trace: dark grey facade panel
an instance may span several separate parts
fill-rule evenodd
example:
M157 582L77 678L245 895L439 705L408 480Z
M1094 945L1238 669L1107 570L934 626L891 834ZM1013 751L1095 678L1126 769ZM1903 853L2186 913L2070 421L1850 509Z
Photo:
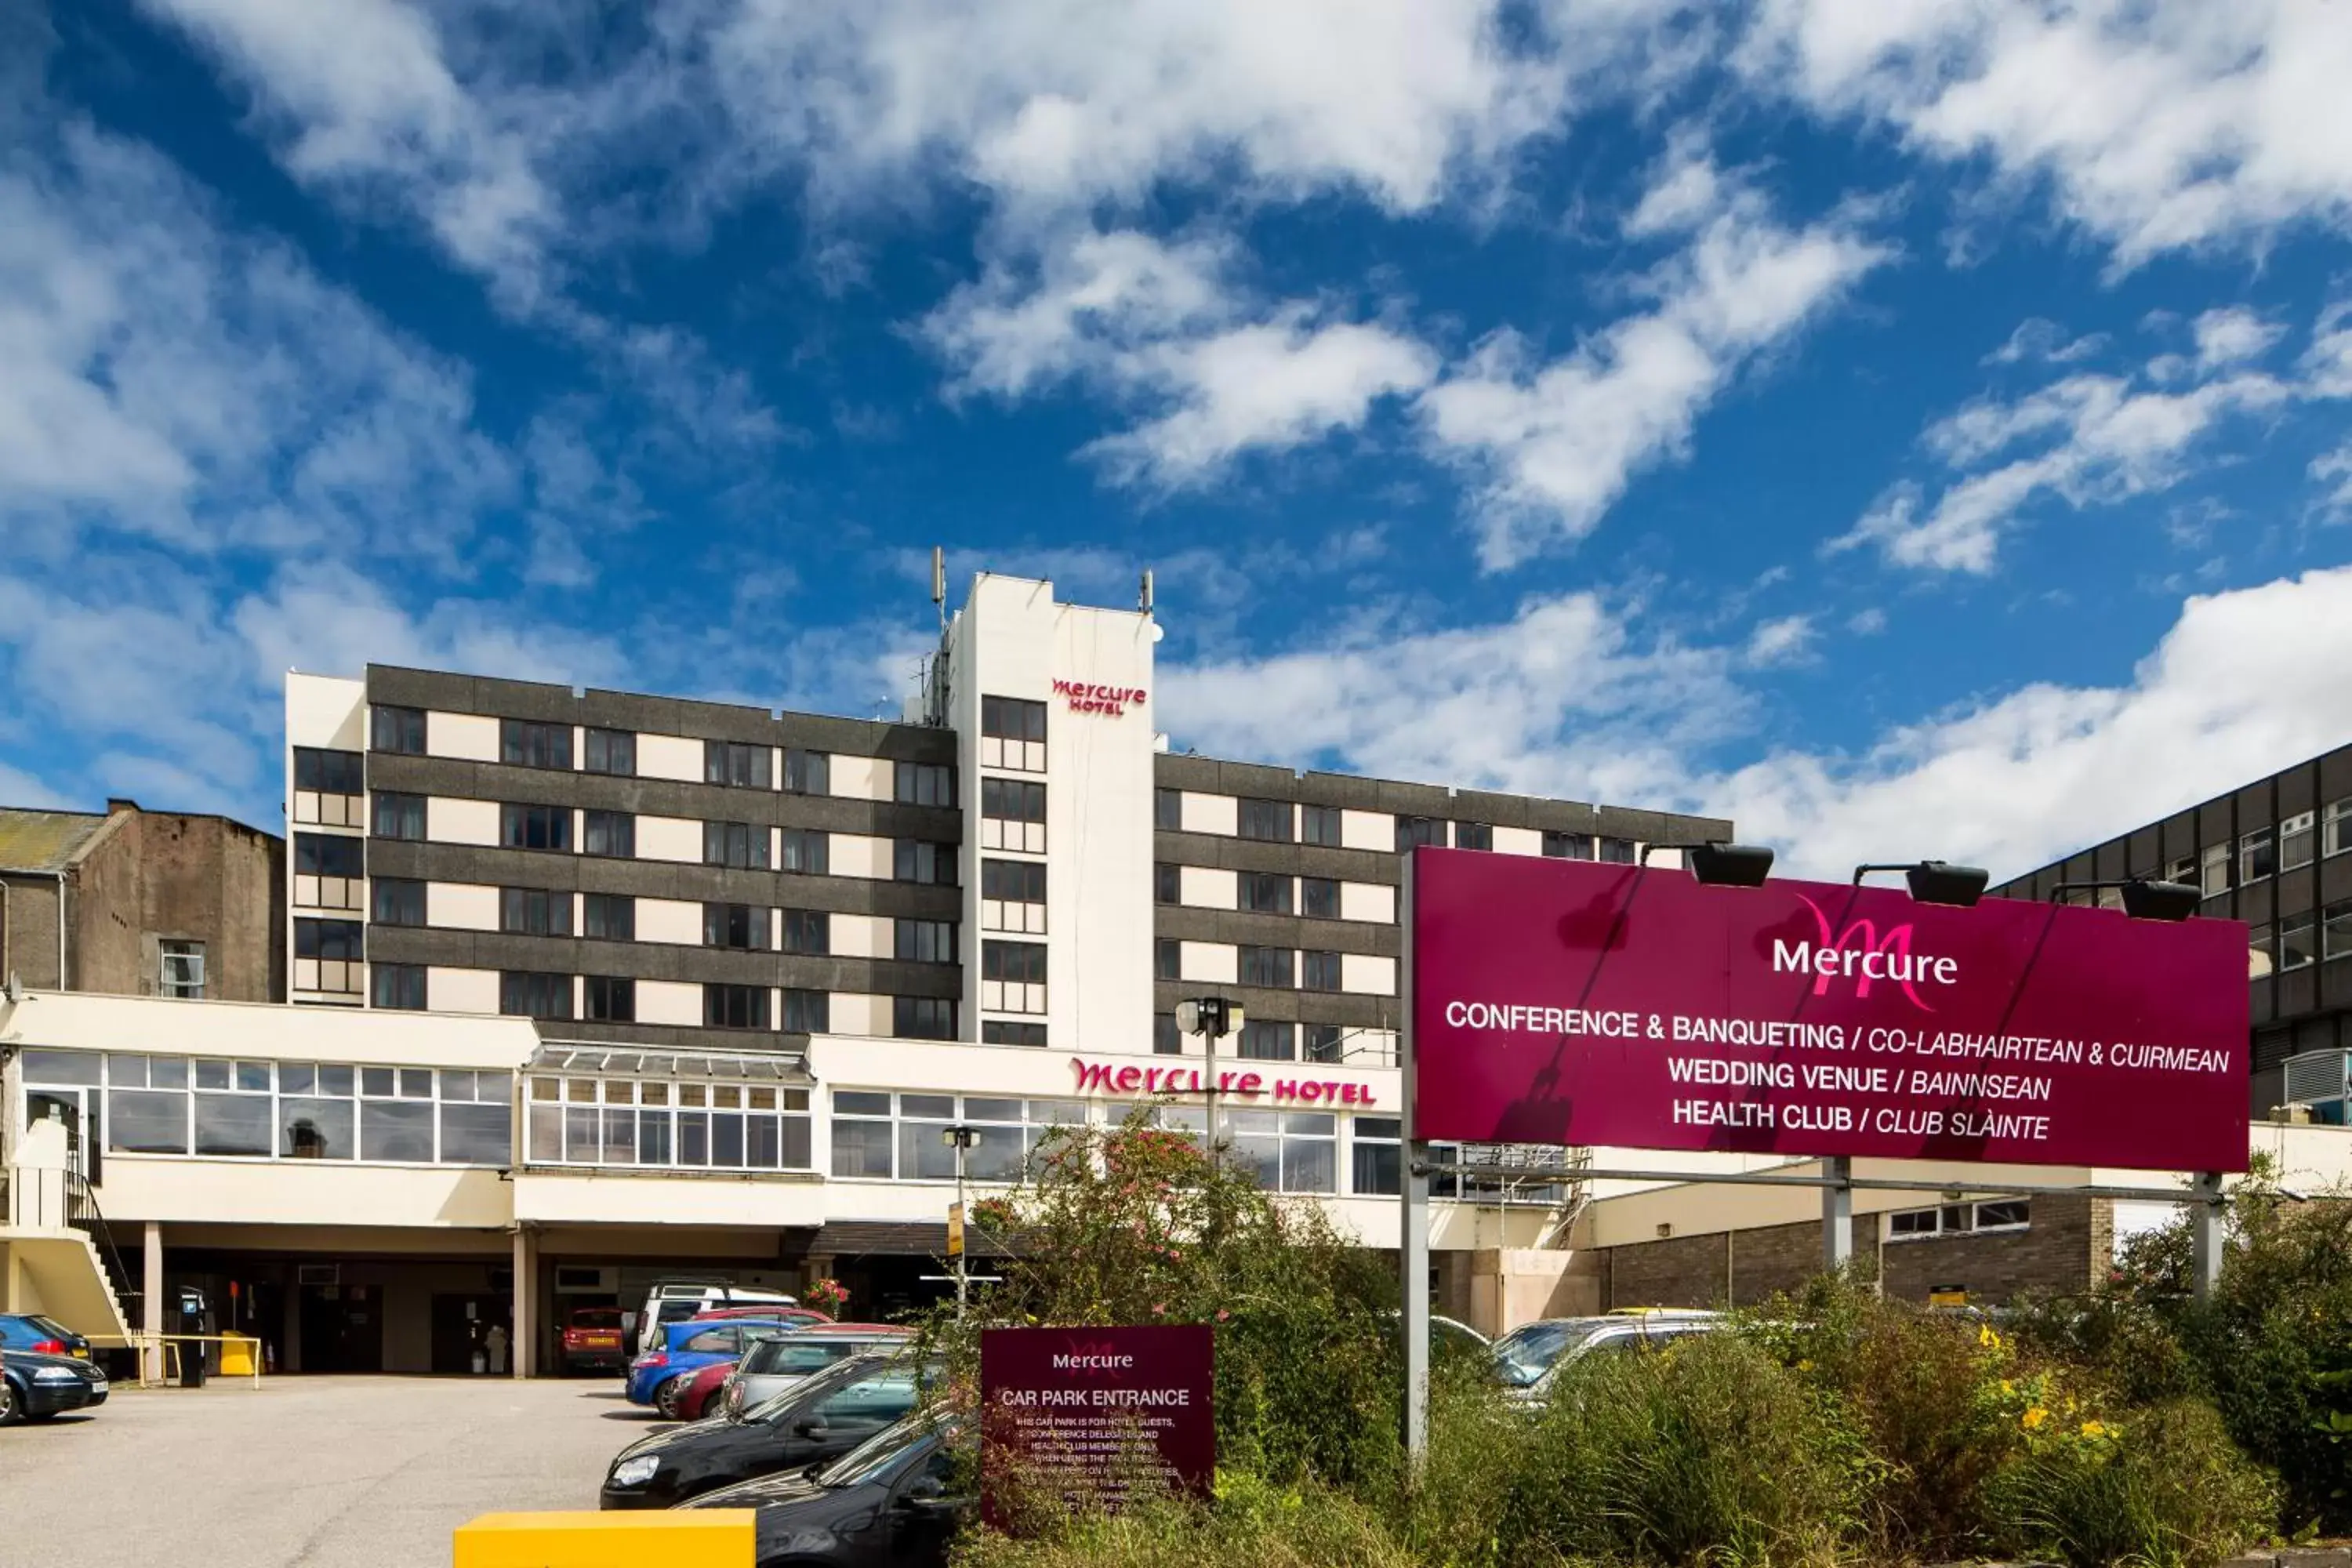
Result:
M1391 886L1401 884L1403 862L1395 853L1245 839L1225 836L1160 831L1155 835L1155 858L1159 862L1224 869L1274 872Z
M693 984L735 984L874 994L956 998L962 994L958 966L905 963L890 959L792 954L647 942L623 942L441 929L373 926L369 933L369 956L373 961L496 970L613 976Z
M961 893L954 888L864 878L729 868L666 861L372 838L368 843L372 875L447 882L618 894L695 902L721 902L953 921L962 918Z
M1401 957L1402 931L1397 926L1210 909L1178 905L1163 905L1155 907L1155 938L1397 957Z
M1241 1001L1246 1016L1277 1022L1326 1023L1350 1028L1396 1030L1400 1026L1398 999L1344 994L1327 994L1236 986L1207 983L1158 981L1154 986L1154 1011L1169 1013L1183 999L1212 994ZM1235 1057L1236 1042L1229 1038L1219 1043L1220 1059ZM1188 1042L1189 1052L1197 1042Z

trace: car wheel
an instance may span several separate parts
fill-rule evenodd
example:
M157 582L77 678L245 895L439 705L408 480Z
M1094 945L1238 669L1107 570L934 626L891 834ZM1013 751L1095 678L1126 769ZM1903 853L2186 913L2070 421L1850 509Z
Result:
M679 1418L678 1403L684 1392L685 1377L679 1376L671 1378L659 1385L656 1392L654 1403L657 1414L665 1419L675 1420Z
M0 1378L0 1427L14 1425L23 1418L21 1402L14 1384L4 1378Z

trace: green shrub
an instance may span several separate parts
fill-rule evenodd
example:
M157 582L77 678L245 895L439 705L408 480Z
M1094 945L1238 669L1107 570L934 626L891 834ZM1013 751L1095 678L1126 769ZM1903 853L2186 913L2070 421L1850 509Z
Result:
M2026 1454L1994 1479L1991 1498L2010 1548L2021 1554L2063 1562L2072 1568L2203 1568L2270 1531L2278 1501L2271 1480L2240 1455L2213 1409L2199 1401L2176 1400L2135 1412L2119 1425L2096 1418L2042 1420Z
M1245 1472L1220 1471L1214 1501L1207 1506L1162 1499L1115 1517L1094 1514L1072 1517L1042 1535L1022 1540L975 1529L960 1536L952 1559L955 1568L1200 1568L1206 1563L1220 1568L1414 1568L1415 1559L1379 1513L1345 1492L1313 1485L1282 1489Z

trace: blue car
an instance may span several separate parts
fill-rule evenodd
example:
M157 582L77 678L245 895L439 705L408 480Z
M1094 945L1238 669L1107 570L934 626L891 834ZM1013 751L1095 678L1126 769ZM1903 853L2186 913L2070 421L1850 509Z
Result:
M731 1319L721 1321L691 1321L664 1325L660 1346L637 1357L628 1367L626 1396L634 1404L652 1406L664 1417L676 1418L676 1402L691 1374L713 1363L738 1360L746 1347L755 1340L791 1331L800 1324L782 1320Z
M0 1314L0 1351L18 1351L89 1360L89 1341L49 1318L37 1314Z

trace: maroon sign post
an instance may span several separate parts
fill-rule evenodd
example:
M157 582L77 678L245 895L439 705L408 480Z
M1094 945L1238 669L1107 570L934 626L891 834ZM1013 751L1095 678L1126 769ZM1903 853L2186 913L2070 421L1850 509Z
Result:
M1095 1328L992 1329L982 1332L982 1516L993 1528L1009 1529L1018 1523L1014 1493L1026 1501L1049 1498L1115 1510L1139 1483L1205 1498L1213 1485L1215 1451L1213 1408L1213 1329L1202 1324Z

